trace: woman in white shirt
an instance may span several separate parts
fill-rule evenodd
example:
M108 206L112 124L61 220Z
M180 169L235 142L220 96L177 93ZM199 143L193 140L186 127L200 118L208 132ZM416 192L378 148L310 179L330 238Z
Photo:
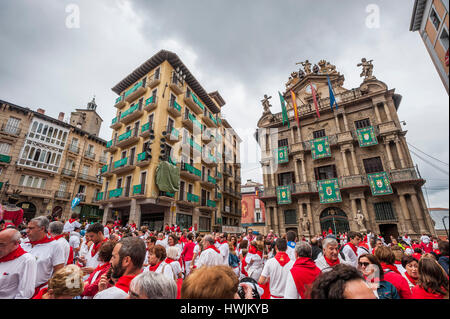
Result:
M250 277L257 281L258 281L263 269L263 251L264 247L260 243L254 242L252 242L249 247L248 252L245 258L245 262L247 263L247 268L246 270L249 276Z

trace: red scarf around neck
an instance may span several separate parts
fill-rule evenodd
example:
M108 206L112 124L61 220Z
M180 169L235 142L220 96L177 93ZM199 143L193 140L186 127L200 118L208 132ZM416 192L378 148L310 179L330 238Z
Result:
M97 244L92 244L94 245L92 250L91 252L91 256L94 257L100 248L102 244L108 240L106 237L105 239Z
M223 240L225 241L220 242L220 244L228 243L227 240Z
M286 252L278 252L275 256L275 258L282 267L288 263L289 263L290 259Z
M251 245L248 251L248 253L260 255L259 256L262 258L262 252L257 250L257 248L255 246Z
M340 261L338 257L335 261L333 261L329 259L324 255L325 260L330 267L332 267L336 265L340 264Z
M395 260L394 264L397 264L395 265L400 264L401 265L402 264L401 261L399 261Z
M50 236L46 234L43 238L37 241L30 241L30 244L33 246L40 244L44 244L54 241L54 240L55 239Z
M168 257L167 257L164 262L167 264L169 264L176 261L177 260L172 259Z
M212 249L218 253L220 254L220 251L213 245L208 246L205 250L206 251L208 249Z
M28 252L23 250L21 246L19 245L15 250L11 252L7 255L1 258L0 259L0 263L14 260Z
M405 275L408 279L413 285L416 285L416 279L412 278L407 272L404 273Z
M69 224L71 224L77 220L75 219L71 219L73 218L69 219Z
M349 242L346 244L346 245L350 247L352 249L356 256L358 255L357 252L357 248L353 243Z
M113 228L107 225L106 227L108 228L110 236L113 232Z
M126 293L128 293L130 283L135 276L136 278L136 275L126 275L121 277L120 277L115 286L116 287L122 290Z
M57 240L63 237L64 235L65 234L60 234L62 235L53 236L54 240Z
M154 272L155 272L161 263L163 261L161 261L156 264L152 266L151 264L149 267L149 271Z
M389 265L385 263L381 263L381 264L383 271L390 270L396 273L401 275L396 266L392 265Z

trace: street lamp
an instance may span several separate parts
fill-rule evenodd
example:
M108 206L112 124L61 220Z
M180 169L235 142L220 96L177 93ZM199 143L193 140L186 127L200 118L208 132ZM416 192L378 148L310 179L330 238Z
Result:
M449 218L449 216L444 216L442 219L443 224L447 235L447 239L449 236L449 234L446 226L445 225L444 219L447 218Z

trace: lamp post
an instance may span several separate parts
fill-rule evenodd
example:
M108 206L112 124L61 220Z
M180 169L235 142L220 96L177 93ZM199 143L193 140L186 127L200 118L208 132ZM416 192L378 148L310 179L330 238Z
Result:
M449 218L449 216L444 216L442 219L443 224L447 235L447 239L449 237L449 233L445 224L445 221L444 223L445 218Z
M336 213L334 209L331 209L329 212L332 217L334 229L334 234L337 235L335 222L335 218L334 217Z

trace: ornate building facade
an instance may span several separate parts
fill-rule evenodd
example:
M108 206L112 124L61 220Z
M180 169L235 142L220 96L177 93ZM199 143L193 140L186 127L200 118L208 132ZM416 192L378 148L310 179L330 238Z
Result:
M363 68L361 76L365 78L358 88L344 89L344 76L337 72L336 67L323 60L313 66L309 61L302 62L303 68L291 74L284 93L279 97L287 102L286 112L274 114L270 111L270 97L266 96L262 102L264 111L257 125L256 137L262 149L261 163L264 181L264 192L259 195L266 208L266 230L271 229L281 234L291 230L308 237L331 228L335 233L353 230L365 232L369 230L386 236L407 233L415 237L424 232L434 234L433 222L429 216L421 187L425 182L412 161L406 141L406 132L402 128L397 113L402 97L372 74L373 68L372 61L363 60L357 65ZM295 116L293 104L297 105L299 125ZM337 103L331 107L330 90Z

